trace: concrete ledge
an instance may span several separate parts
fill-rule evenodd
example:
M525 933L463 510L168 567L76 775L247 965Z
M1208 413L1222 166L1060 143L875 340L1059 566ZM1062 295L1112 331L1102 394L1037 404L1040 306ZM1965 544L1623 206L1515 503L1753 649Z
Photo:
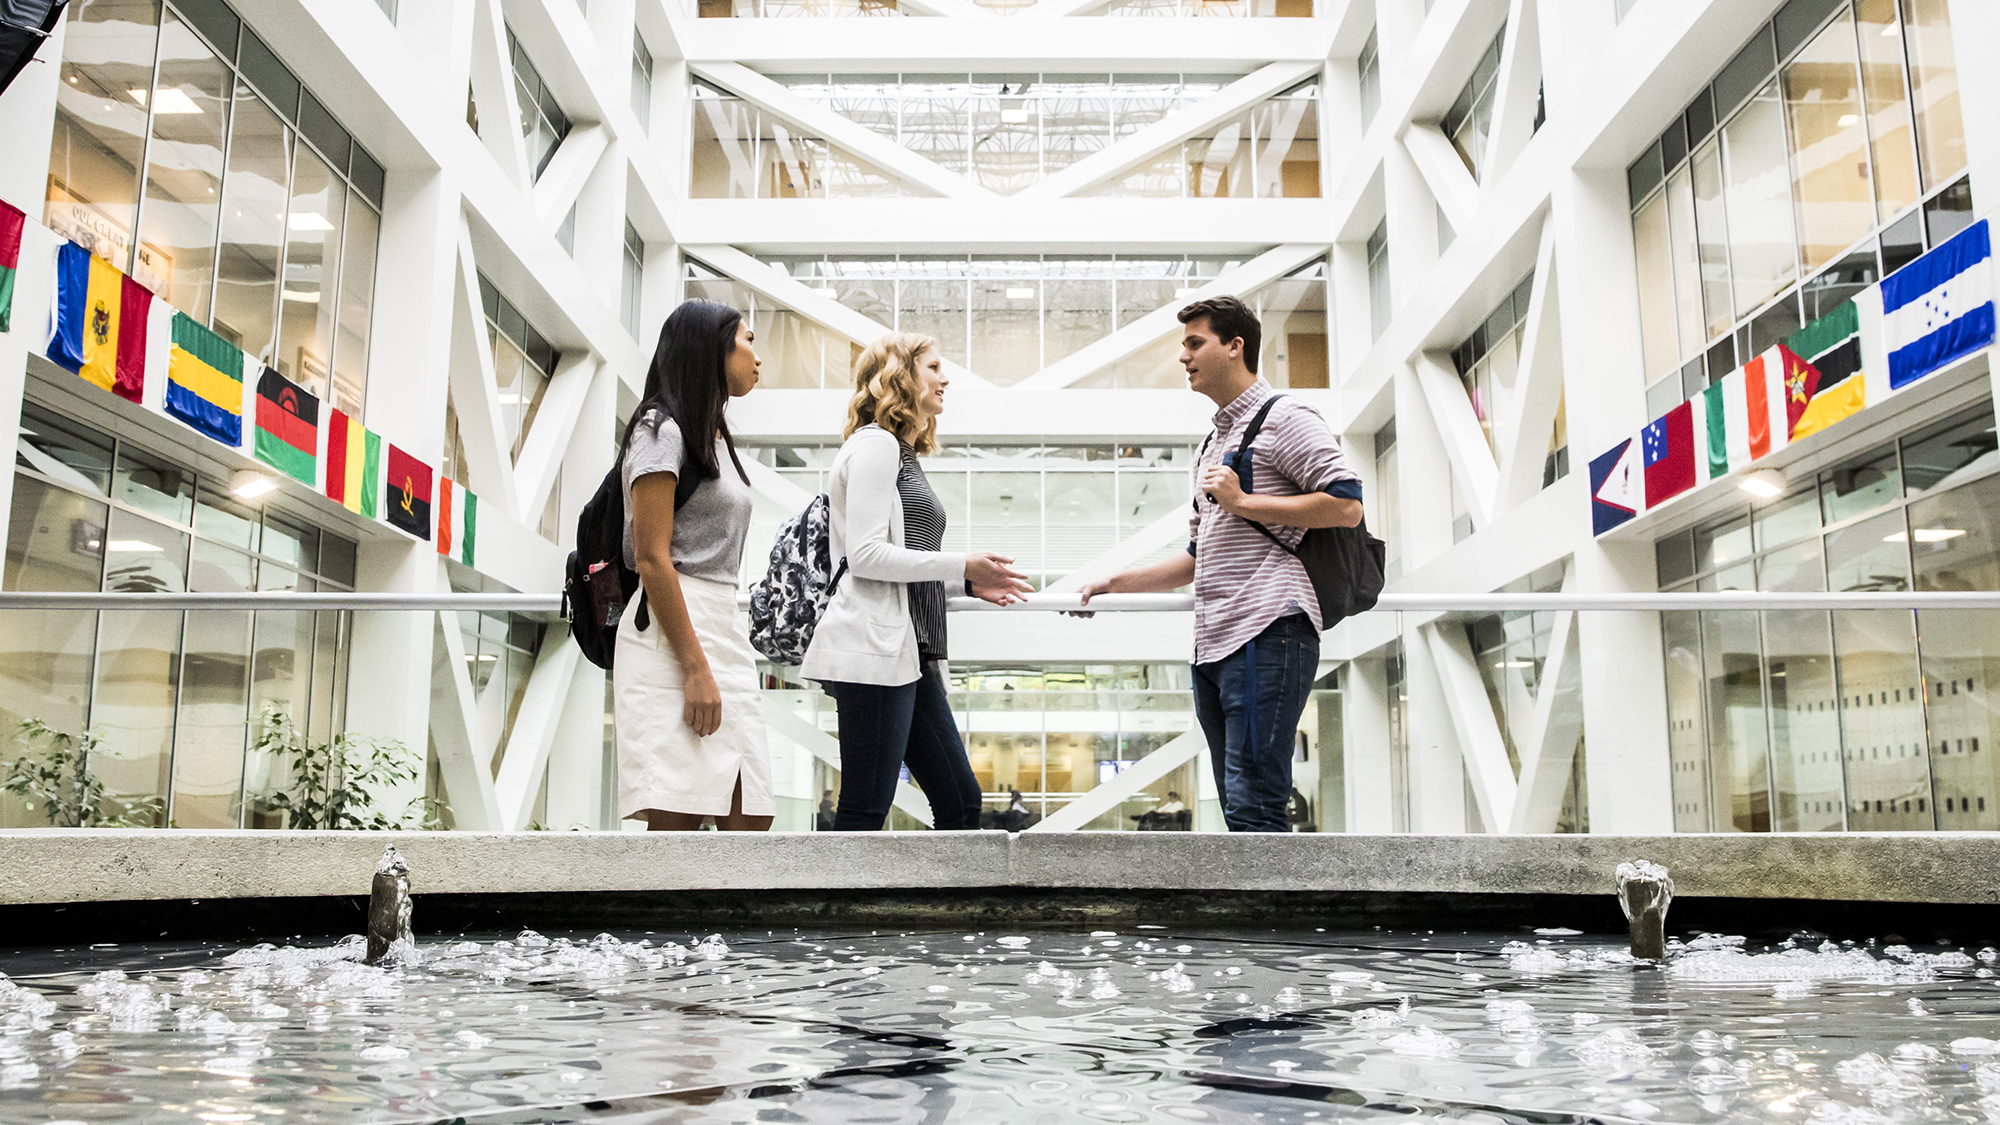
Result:
M365 895L382 845L393 841L409 860L418 895L515 895L590 892L839 892L844 896L1003 888L1071 892L1282 892L1518 896L1601 896L1611 894L1616 863L1642 856L1671 868L1680 898L1988 905L2000 903L2000 833L1607 836L1447 836L930 833L867 834L383 833L43 829L0 832L0 905L224 899L294 899Z

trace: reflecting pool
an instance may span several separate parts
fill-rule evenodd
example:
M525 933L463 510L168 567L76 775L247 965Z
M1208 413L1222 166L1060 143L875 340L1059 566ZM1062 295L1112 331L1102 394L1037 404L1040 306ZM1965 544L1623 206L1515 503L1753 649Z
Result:
M359 938L282 948L180 944L23 951L0 955L0 1122L645 1122L1218 1122L1251 1125L1436 1117L1476 1123L2000 1121L2000 1000L1993 948L1828 941L1807 933L1768 947L1721 935L1671 944L1665 969L1635 964L1615 938L1564 931L1202 931L1144 927L1122 931L649 933L482 936L421 942L418 963L376 969L359 963Z

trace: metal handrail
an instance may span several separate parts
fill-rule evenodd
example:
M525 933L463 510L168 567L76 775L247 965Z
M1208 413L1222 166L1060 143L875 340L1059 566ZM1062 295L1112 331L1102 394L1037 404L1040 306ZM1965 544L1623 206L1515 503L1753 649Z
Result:
M1382 595L1373 612L1510 612L1716 610L1943 610L2000 609L2000 591L1766 592L1721 592L1543 593L1398 593ZM560 594L483 593L275 592L255 593L0 592L0 611L234 611L485 611L553 614L561 611ZM1194 609L1194 598L1186 594L1121 594L1094 597L1087 608L1094 612L1186 612ZM1072 593L1030 593L1017 604L1002 608L973 598L950 598L947 608L960 612L1057 612L1078 610L1080 598Z

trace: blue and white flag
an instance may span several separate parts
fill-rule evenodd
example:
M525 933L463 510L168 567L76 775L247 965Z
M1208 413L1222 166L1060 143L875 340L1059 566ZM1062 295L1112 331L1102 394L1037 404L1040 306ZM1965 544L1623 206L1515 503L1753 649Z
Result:
M1592 460L1589 466L1591 489L1593 535L1601 535L1633 519L1645 505L1639 464L1640 452L1633 438L1626 438L1602 455Z
M1880 286L1884 319L1884 343L1888 356L1890 389L1899 389L1954 360L1992 343L1995 336L1995 311L1990 263L1991 253L1988 222L1983 219L1885 279Z

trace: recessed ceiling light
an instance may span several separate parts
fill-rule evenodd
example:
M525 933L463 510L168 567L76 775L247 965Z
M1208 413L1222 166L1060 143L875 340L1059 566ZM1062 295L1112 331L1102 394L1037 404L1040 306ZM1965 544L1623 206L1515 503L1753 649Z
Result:
M181 114L199 114L204 111L182 90L174 87L162 87L158 92L153 111L158 115ZM141 88L127 90L131 97L143 107L148 102L147 91Z
M1759 498L1768 499L1781 495L1785 489L1785 477L1781 472L1771 469L1764 469L1750 474L1739 482L1739 489Z
M334 226L321 214L314 212L293 212L289 217L288 224L291 230L306 232L325 232L335 230Z
M1191 287L1180 287L1175 290L1175 298L1184 298L1193 295L1197 290Z
M122 539L109 541L106 545L107 550L114 553L140 553L147 552L160 553L165 549L150 542L139 540Z
M1914 540L1919 543L1935 543L1944 542L1965 535L1965 529L1955 529L1919 528L1914 531ZM1908 543L1912 536L1900 531L1884 538L1884 542L1897 543Z
M1011 299L1031 299L1035 297L1037 291L1032 287L1009 287L1006 291L1006 298Z
M320 300L320 293L316 291L303 291L284 289L281 294L285 301L307 304L317 304Z
M1000 119L1003 124L1026 124L1029 120L1029 112L1024 109L1003 109L1000 113Z
M1854 114L1844 114L1839 117L1837 121L1837 127L1842 128L1846 128L1858 124L1860 119L1858 115Z
M232 476L230 490L235 496L245 499L251 499L273 491L276 487L275 483L267 477L253 470L242 470Z
M837 296L836 290L830 286L819 286L811 288L811 292L819 296L831 299Z

